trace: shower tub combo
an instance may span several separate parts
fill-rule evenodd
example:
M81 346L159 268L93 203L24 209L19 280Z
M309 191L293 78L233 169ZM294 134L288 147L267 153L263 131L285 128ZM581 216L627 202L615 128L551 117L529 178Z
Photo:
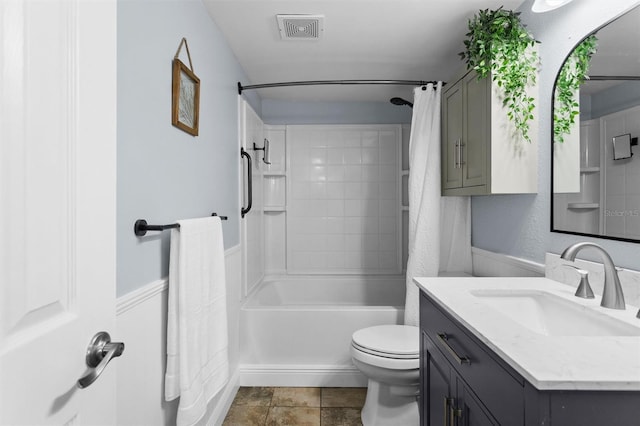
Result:
M404 276L286 276L277 278L265 278L245 302L241 310L240 327L241 342L240 381L241 386L298 386L361 387L366 386L367 380L353 365L350 354L351 336L356 330L376 325L402 323L404 314L405 280Z

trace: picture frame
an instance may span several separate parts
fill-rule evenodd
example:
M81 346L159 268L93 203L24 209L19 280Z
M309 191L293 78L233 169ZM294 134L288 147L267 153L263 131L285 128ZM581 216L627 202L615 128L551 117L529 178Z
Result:
M184 131L194 136L198 136L199 122L200 80L190 68L177 58L174 58L173 62L172 85L172 124Z

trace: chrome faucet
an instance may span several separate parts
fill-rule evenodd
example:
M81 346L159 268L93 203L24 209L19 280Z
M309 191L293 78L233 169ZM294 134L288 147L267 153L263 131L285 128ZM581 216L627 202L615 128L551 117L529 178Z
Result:
M578 252L585 247L590 247L599 251L603 260L604 268L604 283L603 294L601 302L601 306L607 308L624 310L626 307L622 289L615 265L607 252L600 246L594 243L588 242L581 242L572 245L565 249L561 255L562 259L574 261Z

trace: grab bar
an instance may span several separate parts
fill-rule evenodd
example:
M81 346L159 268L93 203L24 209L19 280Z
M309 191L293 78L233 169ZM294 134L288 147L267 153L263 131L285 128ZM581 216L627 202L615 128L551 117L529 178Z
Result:
M241 146L241 157L247 157L247 186L248 204L246 208L242 207L241 210L241 217L244 218L247 213L251 210L252 204L252 165L251 158L248 152Z

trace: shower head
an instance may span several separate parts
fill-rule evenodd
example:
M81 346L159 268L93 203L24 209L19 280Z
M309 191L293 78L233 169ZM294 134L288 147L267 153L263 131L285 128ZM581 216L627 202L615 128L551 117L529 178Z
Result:
M403 105L407 105L412 108L414 104L404 99L397 97L395 97L390 99L390 102L395 105L401 106Z

